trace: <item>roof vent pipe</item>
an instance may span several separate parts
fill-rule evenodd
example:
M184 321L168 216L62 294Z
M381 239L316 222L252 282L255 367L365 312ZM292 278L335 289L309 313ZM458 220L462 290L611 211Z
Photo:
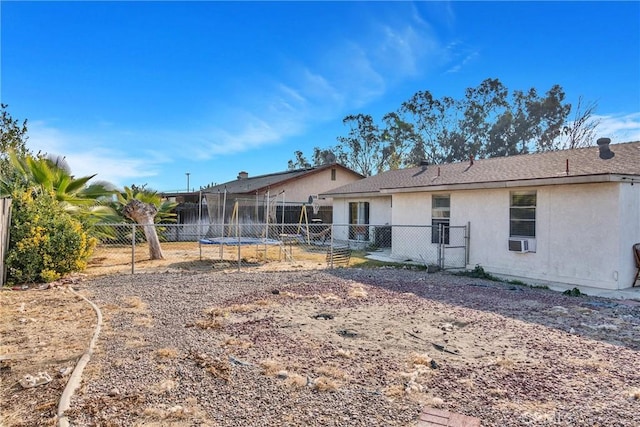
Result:
M470 165L471 167L474 163L474 155L472 154L471 153L469 157L470 161Z
M600 138L596 141L599 147L599 157L602 159L607 160L613 158L616 154L610 150L610 146L609 145L611 141L610 138Z

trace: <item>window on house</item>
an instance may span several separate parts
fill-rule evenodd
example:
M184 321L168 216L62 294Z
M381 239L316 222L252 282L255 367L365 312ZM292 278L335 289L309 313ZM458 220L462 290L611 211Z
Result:
M356 240L369 240L369 227L367 226L369 223L369 202L349 202L349 239Z
M432 243L440 243L442 239L443 244L449 244L449 235L450 215L450 195L434 195L432 198L432 211L431 215L432 219ZM442 232L442 238L441 237L441 230Z
M334 181L336 180L336 169L331 169L331 180Z
M528 192L512 192L510 203L510 237L535 237L536 213L536 191Z

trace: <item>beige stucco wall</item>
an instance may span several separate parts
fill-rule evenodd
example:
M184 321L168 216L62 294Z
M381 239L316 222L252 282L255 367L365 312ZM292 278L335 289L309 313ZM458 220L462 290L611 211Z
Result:
M435 264L438 259L438 245L431 243L431 227L411 227L431 225L431 193L421 192L415 193L401 193L393 195L393 203L392 222L394 226L392 230L392 257L396 259L430 263ZM437 194L449 194L447 193L433 193Z
M531 245L535 252L517 253L508 250L510 193L513 189L472 190L451 192L451 225L462 225L471 222L469 269L479 264L488 272L526 278L532 281L557 282L608 289L621 289L631 286L634 270L631 248L632 243L640 240L640 197L638 189L629 184L602 183L594 184L548 186L516 189L537 191L536 236ZM394 195L393 224L430 224L431 197L429 193L407 193ZM399 254L429 250L423 239L417 242L395 239L395 229L393 252Z
M589 184L544 186L512 189L508 188L443 192L433 194L451 194L451 226L463 226L470 222L469 268L481 265L487 272L523 278L532 283L554 282L614 290L630 287L636 270L631 248L634 243L640 242L640 185L610 182ZM392 206L390 197L334 200L334 224L348 224L348 201L370 201L370 224L393 224L393 257L418 261L434 256L436 245L430 243L430 229L407 226L431 225L431 192L394 193ZM529 241L533 252L519 253L508 251L510 191L535 190L537 194L536 225L536 238ZM342 231L346 235L347 230L345 226Z
M469 266L481 265L490 272L546 281L616 289L617 285L614 279L617 263L619 236L618 232L619 222L616 214L618 207L617 184L593 184L576 186L553 186L525 189L537 191L535 252L524 253L510 252L507 247L509 235L509 189L456 193L456 202L452 202L452 210L464 212L471 222ZM492 220L480 220L487 217Z
M393 199L392 223L398 225L431 225L431 193L421 192L416 193L404 193L394 194Z
M284 190L285 202L307 203L310 195L315 196L319 194L356 181L362 178L339 167L336 170L336 180L331 180L331 167L317 173L308 175L303 178L277 185L272 186L269 190L271 196L278 195ZM317 203L322 206L331 206L332 202L331 199L317 199ZM278 202L282 201L282 194L278 198Z
M348 240L349 208L349 202L369 202L369 223L372 227L391 224L391 196L382 196L378 197L356 198L350 199L338 198L334 198L333 203L333 213L334 235L334 239L344 240Z
M640 243L640 185L625 183L620 186L620 218L619 222L621 229L620 235L619 258L619 284L621 288L630 287L637 271L635 265L635 261L632 251L632 246L636 243Z

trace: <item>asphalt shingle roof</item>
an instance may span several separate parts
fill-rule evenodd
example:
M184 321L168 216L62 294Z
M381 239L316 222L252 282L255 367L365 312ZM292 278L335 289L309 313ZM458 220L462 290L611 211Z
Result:
M386 189L406 189L414 187L430 187L481 184L559 178L616 174L625 175L640 176L640 142L610 144L610 149L616 155L608 160L599 157L599 147L594 147L476 160L471 165L471 161L436 165L420 166L406 169L387 171L323 193L323 196L376 193Z
M311 168L285 171L252 177L251 176L242 179L238 179L217 185L208 187L202 191L206 193L224 192L226 187L227 193L236 194L242 194L265 190L270 187L288 181L298 179L307 175L313 174L328 168L337 167L350 171L349 169L337 163L334 163Z

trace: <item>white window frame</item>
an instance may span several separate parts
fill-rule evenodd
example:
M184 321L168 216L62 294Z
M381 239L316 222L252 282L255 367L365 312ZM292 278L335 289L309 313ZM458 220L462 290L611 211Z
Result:
M509 237L512 238L535 239L536 237L537 220L536 216L537 206L537 191L533 190L528 191L516 191L510 192L509 211ZM515 198L519 196L533 196L533 204L524 204L521 202L516 203ZM534 223L531 232L526 232L522 228L518 229L517 224L523 225L529 223ZM533 217L528 219L527 216Z
M445 226L444 234L442 243L449 244L449 237L450 213L451 199L450 194L436 194L431 196L431 224L432 228L431 233L432 234L431 241L433 243L440 243L440 226L441 224ZM448 199L448 206L436 206L438 198L439 200Z

